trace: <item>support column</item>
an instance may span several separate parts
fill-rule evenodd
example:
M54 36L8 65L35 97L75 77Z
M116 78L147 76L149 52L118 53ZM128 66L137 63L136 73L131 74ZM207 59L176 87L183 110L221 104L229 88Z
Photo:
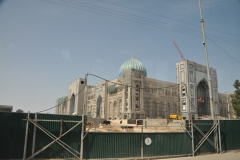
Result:
M192 153L194 158L194 140L193 127L193 123L192 119L190 125L191 123L191 132L192 138L191 136L192 140Z
M222 150L221 152L222 149L221 148L221 135L220 124L220 120L218 120L218 126L219 140L219 152L221 155Z
M32 155L33 155L35 151L35 147L36 133L36 126L34 125L33 137L32 146ZM37 119L37 113L35 113L35 122ZM36 121L36 123L37 123L37 122ZM33 158L34 158L34 157L33 156Z
M125 93L125 88L123 88L122 93L122 111L121 111L123 115L122 119L123 117L124 119L124 112L126 107L125 104L126 104L125 99L126 101L125 96L126 96Z
M23 156L23 160L27 160L26 159L27 145L28 135L29 121L29 118L30 112L28 112L28 114L26 124L26 129L25 136L24 149Z
M84 117L85 118L83 114L82 115L82 127L81 131L82 129L81 134L81 141L80 154L80 160L83 160L83 149L84 135L84 119L85 121Z

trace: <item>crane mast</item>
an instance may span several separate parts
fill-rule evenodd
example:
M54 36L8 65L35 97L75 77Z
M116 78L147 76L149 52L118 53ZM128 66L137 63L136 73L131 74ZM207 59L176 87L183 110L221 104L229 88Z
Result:
M179 48L178 47L175 41L172 41L174 45L178 51L182 59L182 60L186 60L183 55Z

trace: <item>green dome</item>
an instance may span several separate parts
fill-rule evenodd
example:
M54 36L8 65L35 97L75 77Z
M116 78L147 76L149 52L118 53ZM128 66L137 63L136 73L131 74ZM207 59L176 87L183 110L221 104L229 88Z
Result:
M146 77L147 76L147 72L146 69L141 62L133 58L129 59L131 60L128 60L121 65L119 72L119 77L121 77L124 71L131 69L134 69L139 70L144 72L144 76Z

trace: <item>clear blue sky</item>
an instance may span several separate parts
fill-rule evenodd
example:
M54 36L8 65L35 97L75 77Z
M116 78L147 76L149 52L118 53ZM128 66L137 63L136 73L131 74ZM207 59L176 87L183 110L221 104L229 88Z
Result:
M80 77L84 77L87 72L95 74L110 80L118 77L118 72L121 64L133 56L144 64L148 73L148 77L167 81L176 82L176 62L181 61L181 57L172 43L174 39L186 59L206 65L202 40L198 0L102 0L0 0L0 105L13 105L14 111L21 108L25 111L36 112L54 106L57 98L67 95L69 83ZM202 0L203 14L206 30L206 35L219 46L222 50L207 39L210 66L217 69L218 77L219 92L227 92L235 90L232 86L235 79L240 79L240 54L240 0ZM93 85L102 80L89 76L89 83ZM48 111L52 114L55 110ZM114 3L118 5L111 4L106 2ZM231 58L229 54L236 59Z

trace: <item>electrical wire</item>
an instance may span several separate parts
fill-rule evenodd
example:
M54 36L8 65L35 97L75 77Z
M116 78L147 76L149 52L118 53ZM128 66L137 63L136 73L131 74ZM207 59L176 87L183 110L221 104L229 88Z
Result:
M63 4L52 2L44 0L40 0L46 2L46 3L50 3L58 5L67 7L71 8L78 9L85 11L99 14L111 17L122 19L134 22L143 24L156 27L159 28L161 28L171 30L176 32L183 33L189 35L191 35L197 37L201 37L201 35L191 34L188 32L181 32L175 29L171 29L157 25L153 25L148 23L146 23L139 21L131 19L124 18L122 17L114 16L110 14L103 13L95 11L91 11L91 10L84 9L77 7L75 7Z
M120 85L133 88L137 88L135 87L126 85L119 83L113 82L111 81L96 75L89 73L88 72L85 76L85 84L83 88L76 94L76 96L82 92L86 86L87 85L87 81L88 75L90 75L106 81L109 82ZM44 112L50 110L63 104L71 100L73 98L71 98L66 101L64 101L64 102L50 108L37 112L38 113ZM193 107L197 112L197 107L195 107L195 106L190 99L188 95L188 93L186 89L186 93L189 103L190 101L191 107ZM168 88L179 85L183 85L181 84L175 84L177 85L167 86L169 87L155 88L148 88L151 89L159 89ZM143 89L145 88L140 88ZM186 87L186 84L185 85Z
M99 1L110 4L123 7L126 8L138 11L150 14L157 16L163 17L169 19L180 22L196 26L200 27L200 25L198 25L188 22L177 19L176 19L162 15L146 11L142 10L127 6L118 4L116 3L110 2L103 0L97 0ZM204 27L210 30L217 31L215 32L220 32L226 34L232 35L235 36L240 37L240 35L238 35L222 31L207 27Z
M72 4L77 5L84 6L90 8L95 9L109 13L111 13L116 15L125 16L123 17L133 18L138 20L145 21L148 23L150 23L160 25L166 25L162 27L167 27L168 27L168 30L170 26L171 29L176 29L179 31L188 32L188 33L201 35L201 32L187 28L171 24L147 18L131 14L119 11L117 11L110 9L102 7L96 5L92 5L87 3L81 2L75 0L71 0L77 3L70 2L65 0L59 0L61 1ZM211 38L218 38L214 40L216 40L223 43L239 46L238 44L240 44L240 41L227 38L211 34L207 34L213 37ZM83 5L80 5L81 4ZM225 39L227 40L224 40ZM227 43L228 42L230 43ZM235 44L232 44L233 43Z
M103 78L99 76L89 73L87 74L101 79L111 83L123 86L130 88L138 88L136 87L127 85L120 83L113 82L109 80ZM174 84L176 85L171 85L166 87L156 88L141 88L140 86L140 89L160 89L169 88L180 85L178 84Z
M108 82L124 86L133 88L137 88L135 87L126 85L119 83L113 82L111 81L96 75L89 73L88 72L85 76L85 84L83 88L74 96L76 96L82 92L86 86L87 85L87 81L88 75L89 75L99 78ZM59 106L71 100L72 98L72 97L66 101L63 101L65 102L59 104L47 109L37 112L38 113L44 112L50 110ZM146 88L149 89L161 89L173 87L178 85L177 83L176 85L172 85L167 87L157 88ZM143 89L145 88L141 88L139 89Z
M220 49L226 54L236 61L240 64L240 61L235 58L224 50L218 45L216 43L206 36L207 38L208 39L215 45Z
M50 110L59 106L71 100L72 98L72 97L66 101L64 101L64 102L59 104L47 109L37 112L38 113L44 112ZM74 96L76 96L82 92L86 86L87 82L87 75L89 74L86 74L85 77L85 84L83 88Z
M160 26L159 23L151 22L150 23L152 24L149 24L149 20L148 19L146 24L146 17L145 20L141 20L134 18L136 19L130 19L127 17L133 18L135 17L132 17L124 15L125 16L124 17L114 16L117 14L109 11L105 11L103 12L107 12L115 14L115 15L103 13L95 11L83 9L78 7L75 7L63 4L52 2L44 0L41 0L45 2L54 4L59 5L76 9L78 9L89 12L100 14L107 16L108 16L112 17L126 20L138 23L144 24L146 25L155 27L169 30L174 31L176 32L185 34L197 37L201 37L200 33L195 33L191 31L188 30L192 30L190 29L187 30L189 31L182 30L184 29L175 28L171 26ZM217 35L218 39L214 39L217 36L215 35L214 35L215 37L212 37L215 41L236 46L240 46L238 44L234 44L238 42L229 42L229 40L224 40L223 38L225 37L220 37L218 36ZM77 3L68 2L61 0L62 1L69 3L75 4ZM234 40L230 39L230 40L235 41L237 40ZM119 15L122 16L123 16L123 15ZM163 23L162 21L161 23ZM183 28L182 26L181 28Z
M106 12L108 12L116 14L116 13L118 14L120 13L122 15L127 16L131 18L137 18L141 20L143 19L143 20L152 22L154 22L152 21L157 22L161 24L167 25L167 27L176 27L184 29L184 31L192 31L196 33L201 34L201 33L202 32L191 29L187 28L172 24L167 23L152 19L139 16L132 14L127 13L103 7L101 7L99 6L86 3L77 1L75 0L71 0L77 3L73 3L71 4L78 4L76 5L83 4L81 5L89 8L96 9ZM223 39L223 40L225 39L233 42L234 43L240 43L240 41L227 38L219 36L212 34L208 34L208 35ZM65 0L59 0L61 1L69 3L70 3L72 2L70 2ZM100 8L102 9L99 9ZM134 17L131 17L132 16Z

